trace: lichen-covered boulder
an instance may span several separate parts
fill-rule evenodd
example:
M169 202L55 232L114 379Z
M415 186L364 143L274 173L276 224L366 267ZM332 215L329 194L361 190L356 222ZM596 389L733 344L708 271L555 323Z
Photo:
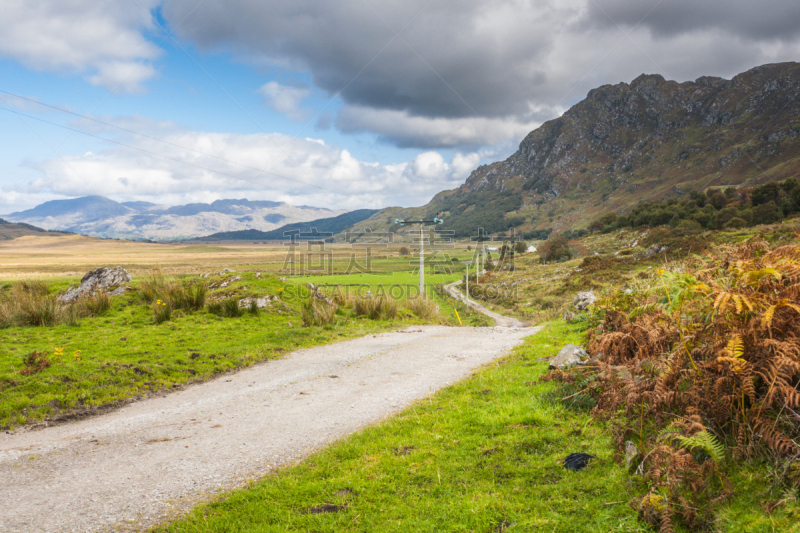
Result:
M62 304L69 304L74 302L80 298L98 291L107 292L112 289L132 281L130 274L124 269L119 266L115 268L104 267L98 268L87 273L81 280L80 286L76 287L71 286L65 294L61 295L58 299Z
M550 369L558 369L563 370L575 366L581 366L586 364L590 359L589 354L580 346L569 344L562 348L556 356L550 361L549 366Z
M590 305L596 302L597 298L593 292L594 291L589 291L585 292L581 292L576 295L573 302L577 310L582 311L586 309Z

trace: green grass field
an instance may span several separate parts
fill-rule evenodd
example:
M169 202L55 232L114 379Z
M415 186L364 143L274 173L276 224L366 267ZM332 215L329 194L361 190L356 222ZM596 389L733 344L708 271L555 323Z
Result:
M409 310L403 307L393 320L374 320L354 316L352 310L342 308L335 323L324 326L303 327L301 308L308 299L307 280L292 278L283 283L274 276L255 277L253 272L236 272L243 277L226 287L211 291L208 298L258 296L281 296L255 315L245 312L237 318L218 316L205 309L193 312L175 311L169 321L156 324L151 305L143 304L139 291L112 298L112 308L101 316L81 319L78 325L10 327L0 330L0 428L9 429L25 424L114 404L131 398L144 396L278 357L297 349L421 323ZM437 300L440 308L440 323L457 326L455 301ZM25 357L39 351L51 364L40 371L26 375ZM488 325L491 321L476 313L466 315L462 305L460 319L467 325ZM51 292L63 291L70 280L63 279L50 284ZM232 275L208 278L212 283L232 279ZM0 291L9 291L10 283L4 283Z
M386 422L368 428L304 460L194 510L187 518L153 530L159 532L373 532L572 532L651 531L650 526L640 522L628 502L643 486L641 479L629 476L616 457L606 427L586 412L569 410L540 397L555 385L535 383L548 366L538 358L553 356L564 343L581 341L582 330L559 321L553 323L501 361L411 407ZM734 500L723 507L717 517L715 531L733 532L792 531L800 510L796 501L769 515L763 512L754 497L769 485L762 470L730 464L731 474L739 489ZM562 467L564 456L581 450L597 456L584 471L573 472Z

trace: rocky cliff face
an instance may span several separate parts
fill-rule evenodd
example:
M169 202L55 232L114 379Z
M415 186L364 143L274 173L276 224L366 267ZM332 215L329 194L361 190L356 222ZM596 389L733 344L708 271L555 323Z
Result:
M782 63L754 68L729 80L704 76L693 82L677 83L656 75L642 75L629 83L600 86L559 118L546 123L523 139L517 152L504 161L476 168L460 189L440 193L424 210L429 213L446 210L453 223L470 212L470 198L481 192L487 198L514 196L522 199L515 211L505 216L525 217L522 229L553 227L559 230L583 227L593 218L610 210L624 211L637 203L710 187L749 186L800 175L800 63Z

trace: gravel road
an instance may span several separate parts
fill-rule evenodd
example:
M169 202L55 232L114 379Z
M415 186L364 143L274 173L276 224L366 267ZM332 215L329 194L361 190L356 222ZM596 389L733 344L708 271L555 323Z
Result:
M463 281L458 281L445 286L446 290L450 296L467 304L471 308L494 319L497 326L517 328L523 327L523 323L513 317L509 317L499 314L488 309L473 299L467 300L465 294L455 288L463 283Z
M182 513L220 490L236 487L285 463L296 460L371 423L375 423L439 389L468 375L472 370L503 355L539 328L454 328L427 325L295 352L280 360L272 361L161 397L145 400L99 417L39 430L0 435L0 532L118 531L138 530Z

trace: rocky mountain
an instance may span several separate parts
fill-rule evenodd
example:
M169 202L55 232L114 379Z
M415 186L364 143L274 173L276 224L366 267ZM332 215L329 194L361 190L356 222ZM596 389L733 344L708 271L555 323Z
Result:
M474 235L480 226L491 232L552 228L556 231L585 228L591 220L609 211L627 212L639 203L719 187L745 188L800 175L800 64L794 62L760 66L729 79L702 77L692 82L678 83L656 75L642 75L631 82L598 87L560 117L545 123L525 137L516 153L504 161L478 167L460 188L440 193L427 205L416 209L389 208L360 224L359 228L390 229L394 217L431 216L438 212L444 213L445 226L461 236Z
M283 202L253 201L242 199L218 200L210 204L198 203L175 206L158 205L146 202L130 202L120 203L102 196L89 196L67 200L49 201L29 210L2 216L9 221L26 223L54 230L61 230L98 237L165 240L186 239L227 231L252 230L270 231L288 223L300 222L338 215L346 212L306 206L293 206Z

